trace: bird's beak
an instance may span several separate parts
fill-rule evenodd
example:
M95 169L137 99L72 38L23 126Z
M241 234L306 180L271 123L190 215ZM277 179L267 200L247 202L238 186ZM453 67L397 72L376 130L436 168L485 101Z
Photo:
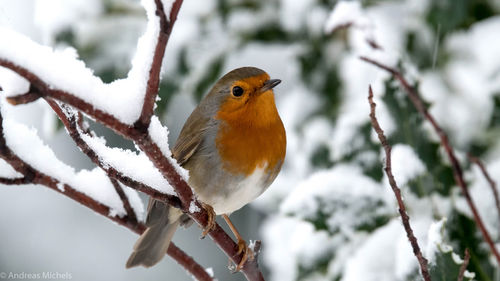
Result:
M276 86L281 83L281 80L279 79L271 79L264 82L264 83L260 90L261 93L263 93L274 88Z

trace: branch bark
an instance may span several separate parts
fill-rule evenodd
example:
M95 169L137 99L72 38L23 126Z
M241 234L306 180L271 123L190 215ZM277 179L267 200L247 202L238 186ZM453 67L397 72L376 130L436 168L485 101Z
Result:
M460 188L473 215L475 221L481 232L484 239L488 245L498 264L500 264L500 254L495 245L482 220L469 192L467 184L464 179L462 168L456 157L447 135L438 124L433 116L429 112L418 94L399 71L395 69L367 57L360 57L360 59L378 67L390 73L395 79L399 81L406 93L417 110L424 118L430 122L434 130L438 135L440 139L442 147L444 148L452 167L455 181Z
M128 217L133 222L138 222L137 216L136 215L129 201L127 196L117 180L110 177L108 177L121 200Z
M469 157L470 161L477 165L480 169L486 179L487 180L492 191L493 196L495 200L495 204L497 209L498 214L498 218L500 221L500 199L496 183L491 177L483 163L480 159L471 155L469 155Z
M460 268L459 273L457 280L458 281L463 281L464 275L470 260L470 255L469 250L467 247L465 250L464 260Z
M376 105L373 100L373 94L371 86L369 86L369 92L368 99L370 106L370 118L372 126L376 132L382 146L385 152L386 157L384 170L388 178L391 187L397 200L400 216L401 216L403 225L406 232L414 253L419 263L422 275L425 281L429 281L431 280L428 268L428 261L423 256L416 237L415 237L409 221L409 217L406 211L406 208L403 202L401 192L392 173L391 160L391 147L388 143L383 131L379 124L375 113Z
M167 44L174 25L176 21L179 10L184 0L178 0L173 3L168 19L165 13L161 0L154 0L157 7L157 14L160 20L160 33L158 37L158 40L153 57L153 62L150 69L145 98L141 114L134 127L139 128L148 128L154 110L154 106L159 86L161 68L164 55Z
M20 185L30 183L30 181L24 177L22 178L14 178L16 179L8 178L0 178L0 184L9 185Z

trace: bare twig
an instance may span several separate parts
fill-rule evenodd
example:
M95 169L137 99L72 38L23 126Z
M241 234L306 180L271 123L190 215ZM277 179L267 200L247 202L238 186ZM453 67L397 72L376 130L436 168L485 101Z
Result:
M369 94L368 99L370 106L370 119L373 127L376 132L379 139L385 152L386 157L384 169L389 181L391 187L394 193L398 203L400 216L401 216L403 225L406 232L414 253L419 263L422 275L425 281L429 281L431 280L427 265L429 264L423 256L418 243L417 239L414 235L409 221L409 217L402 199L401 192L396 182L392 173L391 162L391 147L388 143L383 131L380 126L376 117L375 112L376 105L373 100L373 94L371 86L369 86Z
M135 212L132 207L127 196L122 188L116 179L109 177L108 177L114 188L121 200L128 217L132 221L138 221Z
M15 179L9 178L0 178L0 184L9 185L20 185L24 184L29 183L29 182L30 181L23 177L24 178L13 178Z
M463 177L463 172L461 166L456 157L447 135L437 123L433 116L428 111L421 98L415 90L398 70L366 57L360 57L360 59L372 64L392 74L394 78L398 80L408 95L415 107L431 124L441 141L441 145L445 150L453 169L454 178L458 186L460 187L468 205L473 215L475 221L491 251L500 265L500 254L495 245L482 220L469 192L467 184Z
M384 50L382 46L377 43L378 42L374 40L376 39L371 38L367 38L365 39L367 43L372 49L377 50Z
M86 124L83 115L79 110L77 113L77 122L76 127L78 127L81 132L89 136L93 137L87 123ZM49 104L50 105L49 101L47 101ZM60 116L59 116L60 118L62 117Z
M500 221L500 199L496 183L491 177L483 163L480 159L471 155L469 155L469 157L470 161L476 164L480 169L484 176L487 180L489 184L492 191L494 197L497 210L499 219Z
M467 247L465 250L464 260L460 268L459 273L457 280L458 281L463 281L464 275L470 260L470 255L469 250Z
M167 254L172 257L175 257L174 260L183 267L184 267L186 271L192 274L197 280L202 281L212 281L217 279L212 278L205 269L200 265L190 256L186 254L179 248L171 242L167 250Z
M32 85L30 85L30 89L29 89L28 93L21 95L11 97L7 97L6 99L10 104L14 105L25 104L33 102L41 97L41 96L37 89Z

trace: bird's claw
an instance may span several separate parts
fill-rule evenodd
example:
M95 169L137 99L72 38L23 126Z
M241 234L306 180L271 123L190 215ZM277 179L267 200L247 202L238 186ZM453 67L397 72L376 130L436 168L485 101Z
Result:
M247 245L245 241L246 240L240 239L238 241L238 251L237 253L238 255L243 253L243 255L240 262L239 263L236 267L234 271L235 272L236 272L240 271L243 267L247 260L253 260L255 256L254 251L249 247Z
M202 239L211 231L214 229L215 229L216 223L216 215L214 209L209 205L202 202L201 203L202 207L207 211L208 220L207 218L207 224L202 233Z

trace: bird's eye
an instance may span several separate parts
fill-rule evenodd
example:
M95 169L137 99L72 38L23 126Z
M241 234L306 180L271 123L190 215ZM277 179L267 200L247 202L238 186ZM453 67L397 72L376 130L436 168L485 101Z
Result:
M232 93L235 97L238 97L242 95L244 91L240 86L235 86L234 88L233 86Z

